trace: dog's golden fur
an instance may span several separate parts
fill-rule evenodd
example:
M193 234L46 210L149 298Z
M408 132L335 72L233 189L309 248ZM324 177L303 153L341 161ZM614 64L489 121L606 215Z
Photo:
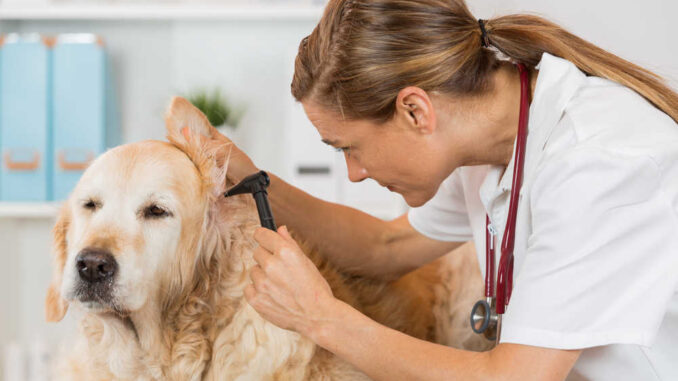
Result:
M259 223L253 202L248 194L224 199L220 194L227 185L224 165L221 169L203 143L213 129L202 114L183 99L175 97L166 117L169 143L149 141L120 146L105 153L90 166L63 207L54 229L55 252L53 280L47 293L46 314L49 321L61 321L71 303L81 312L79 334L75 343L55 362L57 378L72 380L203 380L367 380L365 375L297 333L281 329L262 319L243 297L243 290L249 282L249 269L254 265L252 233ZM312 249L306 250L329 282L335 295L377 321L416 337L461 348L480 350L488 348L483 339L472 334L468 326L468 312L471 305L483 292L473 248L466 246L392 283L349 276L336 270ZM109 300L85 303L79 301L74 258L81 250L92 247L109 251L120 265ZM145 218L142 210L150 204L164 208L169 213L162 219ZM184 126L190 128L187 135L179 132Z

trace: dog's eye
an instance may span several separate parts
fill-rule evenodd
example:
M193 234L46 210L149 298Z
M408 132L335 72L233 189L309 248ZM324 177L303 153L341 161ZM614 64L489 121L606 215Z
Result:
M87 200L83 205L84 208L92 211L96 209L98 205L97 204L95 201L90 199L91 200Z
M160 218L164 217L169 216L169 212L168 212L162 208L154 204L149 206L144 210L144 217L147 218Z

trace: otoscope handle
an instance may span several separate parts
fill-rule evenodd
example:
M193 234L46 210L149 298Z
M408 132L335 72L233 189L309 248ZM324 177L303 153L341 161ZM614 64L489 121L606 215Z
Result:
M260 220L262 226L271 230L277 231L272 212L268 201L266 188L270 183L270 179L265 171L261 171L247 177L224 193L224 197L228 197L240 194L251 193L255 201Z
M276 225L274 221L272 212L267 197L267 192L264 190L252 193L254 197L261 224L264 227L274 231L277 231Z

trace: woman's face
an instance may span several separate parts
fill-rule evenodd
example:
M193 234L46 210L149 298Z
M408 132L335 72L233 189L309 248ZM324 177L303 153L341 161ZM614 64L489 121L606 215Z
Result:
M462 145L468 138L463 136L454 137L454 130L438 128L435 113L431 110L421 110L433 105L415 105L411 112L398 113L386 123L380 124L365 120L345 120L339 115L311 102L302 102L307 115L320 134L323 141L344 153L350 180L356 183L370 177L383 186L402 195L409 206L413 207L420 206L433 197L442 181L462 162L463 150L454 149L458 144ZM456 140L457 144L451 143Z
M302 102L307 115L320 134L324 142L344 151L350 181L356 182L371 178L392 191L400 193L411 207L421 206L435 195L439 186L457 167L487 164L507 166L511 158L517 131L520 101L520 77L512 64L506 64L493 74L493 84L487 93L472 97L455 97L435 92L428 93L417 87L412 86L402 89L397 96L394 115L387 123L379 124L365 120L345 120L340 114L326 109L311 101ZM537 76L532 77L532 93L535 87Z

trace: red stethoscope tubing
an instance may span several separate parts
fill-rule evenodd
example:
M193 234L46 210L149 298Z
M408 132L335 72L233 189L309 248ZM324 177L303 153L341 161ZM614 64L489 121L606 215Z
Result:
M514 160L514 166L508 216L502 241L501 254L497 275L496 294L496 311L498 315L504 314L512 293L513 281L514 246L517 210L522 182L527 131L527 126L529 117L530 95L529 88L530 84L528 72L524 64L517 64L521 79L521 92L519 121L516 148ZM489 216L486 216L486 260L485 297L492 297L494 290L494 269L495 265L494 242Z

